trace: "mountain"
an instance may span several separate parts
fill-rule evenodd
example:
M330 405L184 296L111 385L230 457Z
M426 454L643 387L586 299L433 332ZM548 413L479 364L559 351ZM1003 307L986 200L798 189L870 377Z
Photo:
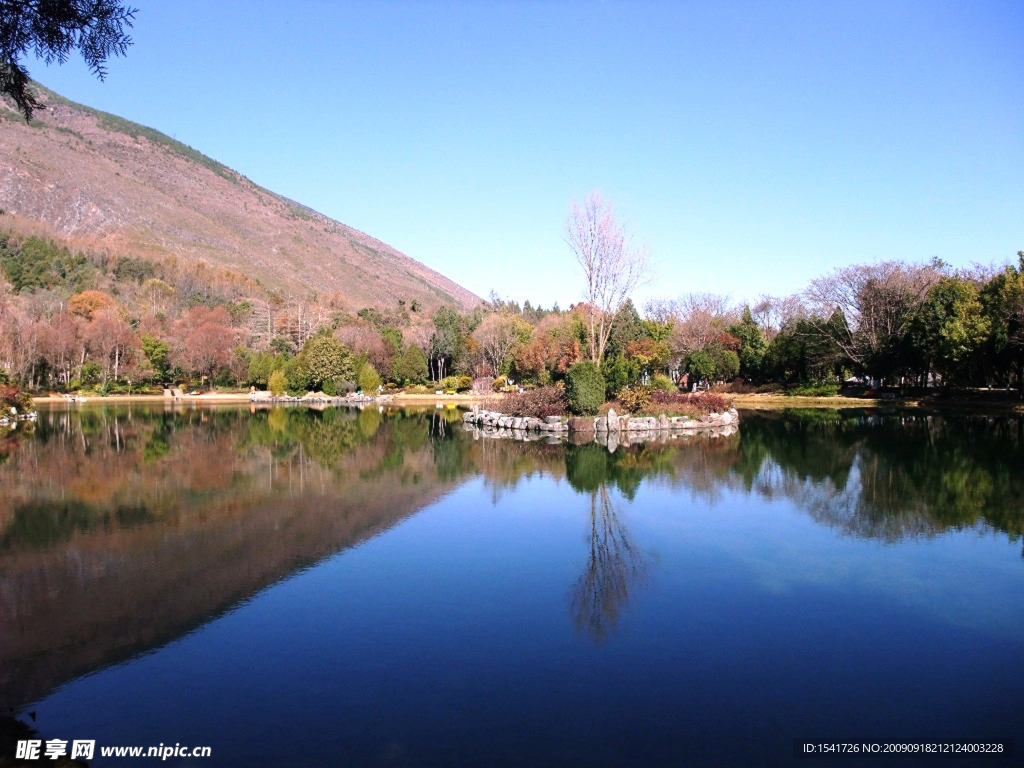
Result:
M44 222L52 233L75 247L108 252L112 255L206 263L255 279L266 289L290 296L337 294L352 311L363 307L394 308L399 300L418 301L427 312L446 304L466 309L479 305L481 299L453 281L378 240L253 183L246 177L156 130L69 101L38 85L38 97L46 106L29 125L12 109L0 104L0 208L22 218Z

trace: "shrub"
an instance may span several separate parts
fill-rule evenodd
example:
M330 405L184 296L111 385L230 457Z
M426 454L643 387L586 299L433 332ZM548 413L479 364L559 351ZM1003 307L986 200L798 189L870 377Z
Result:
M457 391L467 391L473 388L473 379L468 376L461 376L458 380Z
M622 407L626 412L639 414L645 412L651 401L651 392L642 386L624 387L619 393L618 399Z
M786 395L793 396L822 397L837 396L840 390L840 385L836 383L822 383L818 384L803 385L786 391Z
M364 362L359 371L358 376L358 381L359 389L366 393L376 393L381 384L381 378L373 365L368 362Z
M529 416L543 418L549 416L560 416L568 413L568 403L565 393L561 388L554 386L549 386L518 393L507 394L498 402L494 404L494 409L511 416L525 417Z
M606 358L601 367L601 371L606 383L606 399L613 399L626 387L636 384L641 374L641 365L634 360L628 360L619 355L612 358Z
M287 379L283 370L277 369L270 374L268 381L268 387L273 396L278 396L283 395L287 388Z
M504 376L499 376L494 379L492 385L493 391L499 392L503 390L507 385L507 378Z
M11 408L16 408L18 413L24 413L32 410L31 400L27 394L14 385L0 381L0 409L5 416L10 413Z
M480 377L473 381L472 389L477 392L489 392L494 391L494 379L490 377Z
M591 362L580 362L571 367L566 376L566 395L571 413L578 415L595 415L605 398L605 380L597 366Z
M443 390L457 390L460 379L458 376L447 376L439 382L439 388Z
M650 389L665 392L676 392L677 388L671 379L665 374L657 374L652 377L650 385Z
M704 391L693 393L668 393L654 390L651 394L651 408L657 407L660 412L670 413L663 408L679 408L678 413L687 413L693 415L701 415L712 412L722 412L731 408L731 401L725 396L719 393Z

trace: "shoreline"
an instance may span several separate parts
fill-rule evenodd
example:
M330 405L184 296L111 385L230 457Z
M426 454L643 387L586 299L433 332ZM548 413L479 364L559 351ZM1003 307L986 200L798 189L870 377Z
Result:
M790 408L844 409L849 408L875 408L888 407L930 410L957 409L1001 414L1012 413L1024 413L1024 403L1007 401L999 402L987 402L969 399L899 398L889 399L834 396L791 396L775 394L749 394L745 395L726 395L732 398L734 407L753 410L778 410Z
M169 403L270 403L272 399L265 397L253 397L248 393L206 393L199 395L186 395L175 397L151 394L137 395L85 395L81 404L100 403L160 402ZM407 394L401 393L389 396L384 401L372 400L366 404L393 405L402 405L463 404L470 405L479 404L491 399L496 395L464 395ZM43 395L31 397L32 405L49 404L79 404L62 395Z
M1024 413L1024 402L987 402L965 399L938 400L929 398L885 399L876 398L793 396L774 394L747 394L743 395L728 395L736 408L755 410L781 410L792 408L842 409L891 407L932 410L958 409L999 414ZM161 395L127 395L85 396L84 405L92 403L123 403L146 402L157 403L220 404L268 403L269 398L251 398L249 393L206 393L201 395L186 395L179 397L168 397ZM499 393L442 395L424 393L418 394L398 393L383 401L368 401L368 404L400 406L411 405L473 406L480 405L501 397ZM59 394L31 397L33 405L45 405L59 403L72 404L67 398Z

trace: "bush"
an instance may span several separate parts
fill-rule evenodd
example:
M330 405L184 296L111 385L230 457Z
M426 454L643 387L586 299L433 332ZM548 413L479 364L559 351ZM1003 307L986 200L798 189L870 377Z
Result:
M279 369L271 373L268 380L268 386L272 395L277 396L283 395L287 388L287 379L283 370Z
M461 392L468 391L473 388L473 379L468 376L461 376L458 380L458 384L456 390Z
M835 396L839 394L840 389L840 385L836 383L823 383L817 384L803 385L786 391L786 395L791 396L824 397Z
M507 394L493 405L494 409L511 416L543 418L549 416L559 416L566 415L568 411L568 403L565 393L561 388L554 386L549 386L518 393Z
M480 377L472 382L472 389L477 392L489 392L494 391L493 384L494 386L494 379L490 377Z
M507 378L504 376L499 376L494 379L492 385L493 391L498 392L502 391L507 385Z
M622 389L619 394L618 400L622 407L626 412L639 414L645 412L651 401L651 392L647 389L641 386L634 386Z
M438 388L444 390L457 390L460 379L458 376L448 376L441 380Z
M619 355L612 358L606 358L601 367L601 371L606 383L606 398L610 400L616 397L625 388L636 384L642 371L639 362L632 360L628 360Z
M566 395L571 413L578 415L592 415L597 413L605 398L605 380L597 366L591 362L580 362L571 367L566 376Z
M358 376L358 381L359 389L366 393L376 393L381 384L381 378L373 365L368 362L364 362L359 371Z
M712 412L722 412L728 410L731 406L731 402L728 397L718 393L705 391L694 393L667 393L655 390L651 395L651 407L659 407L659 412L669 412L660 409L664 407L670 408L676 407L684 409L678 412L701 415Z
M671 379L665 374L657 374L652 377L650 385L650 389L665 392L676 392L677 388Z

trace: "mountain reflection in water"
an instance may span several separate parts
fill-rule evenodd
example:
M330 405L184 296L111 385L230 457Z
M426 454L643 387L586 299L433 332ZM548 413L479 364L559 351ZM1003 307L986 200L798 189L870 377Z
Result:
M744 413L739 433L718 439L684 438L622 449L473 438L452 410L401 411L151 407L138 405L44 411L35 435L8 439L0 456L0 707L17 707L36 700L67 681L167 643L224 614L288 575L376 536L478 476L496 501L536 475L563 481L588 499L587 542L577 580L566 585L569 619L581 633L600 643L614 632L633 592L655 576L619 511L645 483L677 489L680 508L730 492L768 499L785 498L817 522L849 536L889 542L978 526L1019 541L1024 527L1024 423L1021 418L865 412Z

